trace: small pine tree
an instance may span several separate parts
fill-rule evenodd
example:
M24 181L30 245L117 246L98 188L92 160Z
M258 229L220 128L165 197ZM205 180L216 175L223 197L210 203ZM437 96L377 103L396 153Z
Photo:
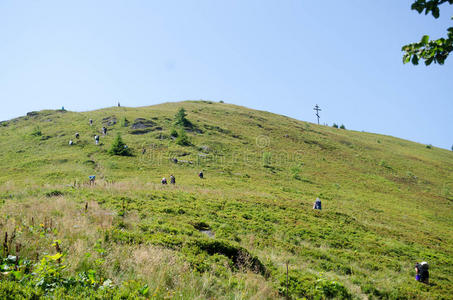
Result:
M185 127L192 127L192 123L186 118L187 115L184 108L180 108L177 113L176 112L174 123L175 121L175 125Z
M126 156L130 156L132 155L131 151L123 141L120 134L118 133L109 151L109 153L113 155Z
M340 129L346 129L345 125L342 124L340 127Z
M170 136L175 138L178 137L178 133L176 129L173 128L170 133Z
M124 127L128 127L129 123L129 121L125 116L122 121L122 126Z
M187 146L191 144L189 138L186 133L184 129L181 129L176 139L176 143L179 145L183 146Z
M333 123L332 127L337 128L338 128L338 125L335 123Z

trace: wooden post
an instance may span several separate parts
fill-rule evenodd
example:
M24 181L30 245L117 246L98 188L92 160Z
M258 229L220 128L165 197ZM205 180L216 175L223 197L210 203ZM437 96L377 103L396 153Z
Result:
M286 264L286 299L289 299L288 289L289 287L289 281L288 276L289 278L288 274L289 276L289 261L287 261Z

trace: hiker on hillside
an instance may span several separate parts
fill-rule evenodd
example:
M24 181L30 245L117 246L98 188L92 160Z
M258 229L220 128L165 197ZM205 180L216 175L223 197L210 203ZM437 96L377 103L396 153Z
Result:
M321 200L318 198L317 198L314 204L313 209L317 209L321 210L322 208L321 204Z
M164 185L168 184L167 183L167 179L164 177L163 179L162 177L161 183Z
M170 182L171 184L175 184L175 178L172 174L170 177Z
M420 262L422 263L417 263L415 266L416 275L415 279L418 281L428 284L429 284L429 266L427 262Z
M103 136L104 135L108 134L107 133L107 128L106 127L102 127Z
M73 141L71 139L69 142L70 147L72 144L73 146Z
M90 175L89 178L90 185L94 185L95 183L95 175Z
M80 136L79 133L75 133L75 138L78 139L79 139Z
M99 143L99 136L97 135L95 135L94 139L95 137L95 144L98 145Z
M92 118L91 120L90 118L89 121L90 126L92 126L93 122Z
M198 175L200 179L204 179L203 178L204 174L203 176L203 171L200 171Z
M120 102L118 102L118 107L120 107Z

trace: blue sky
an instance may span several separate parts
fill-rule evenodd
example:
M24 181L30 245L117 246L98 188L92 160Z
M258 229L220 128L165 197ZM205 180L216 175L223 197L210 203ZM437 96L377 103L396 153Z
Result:
M286 115L302 120L316 122L313 107L317 103L322 107L321 122L345 124L348 129L386 134L449 149L453 143L453 54L444 66L402 65L401 45L421 39L424 33L436 38L446 35L446 28L452 25L453 6L444 5L439 20L410 10L411 0L350 0L346 1L254 0L84 1L35 1L0 1L0 121L23 115L28 111L64 107L69 110L84 111L116 105L119 100L123 106L140 106L192 99L218 100Z

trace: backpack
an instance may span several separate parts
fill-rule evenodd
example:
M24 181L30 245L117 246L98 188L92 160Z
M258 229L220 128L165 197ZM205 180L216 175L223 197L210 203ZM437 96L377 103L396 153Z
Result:
M423 262L418 265L418 267L420 276L420 280L422 281L426 280L429 276L429 270L428 272L429 266L427 262Z

